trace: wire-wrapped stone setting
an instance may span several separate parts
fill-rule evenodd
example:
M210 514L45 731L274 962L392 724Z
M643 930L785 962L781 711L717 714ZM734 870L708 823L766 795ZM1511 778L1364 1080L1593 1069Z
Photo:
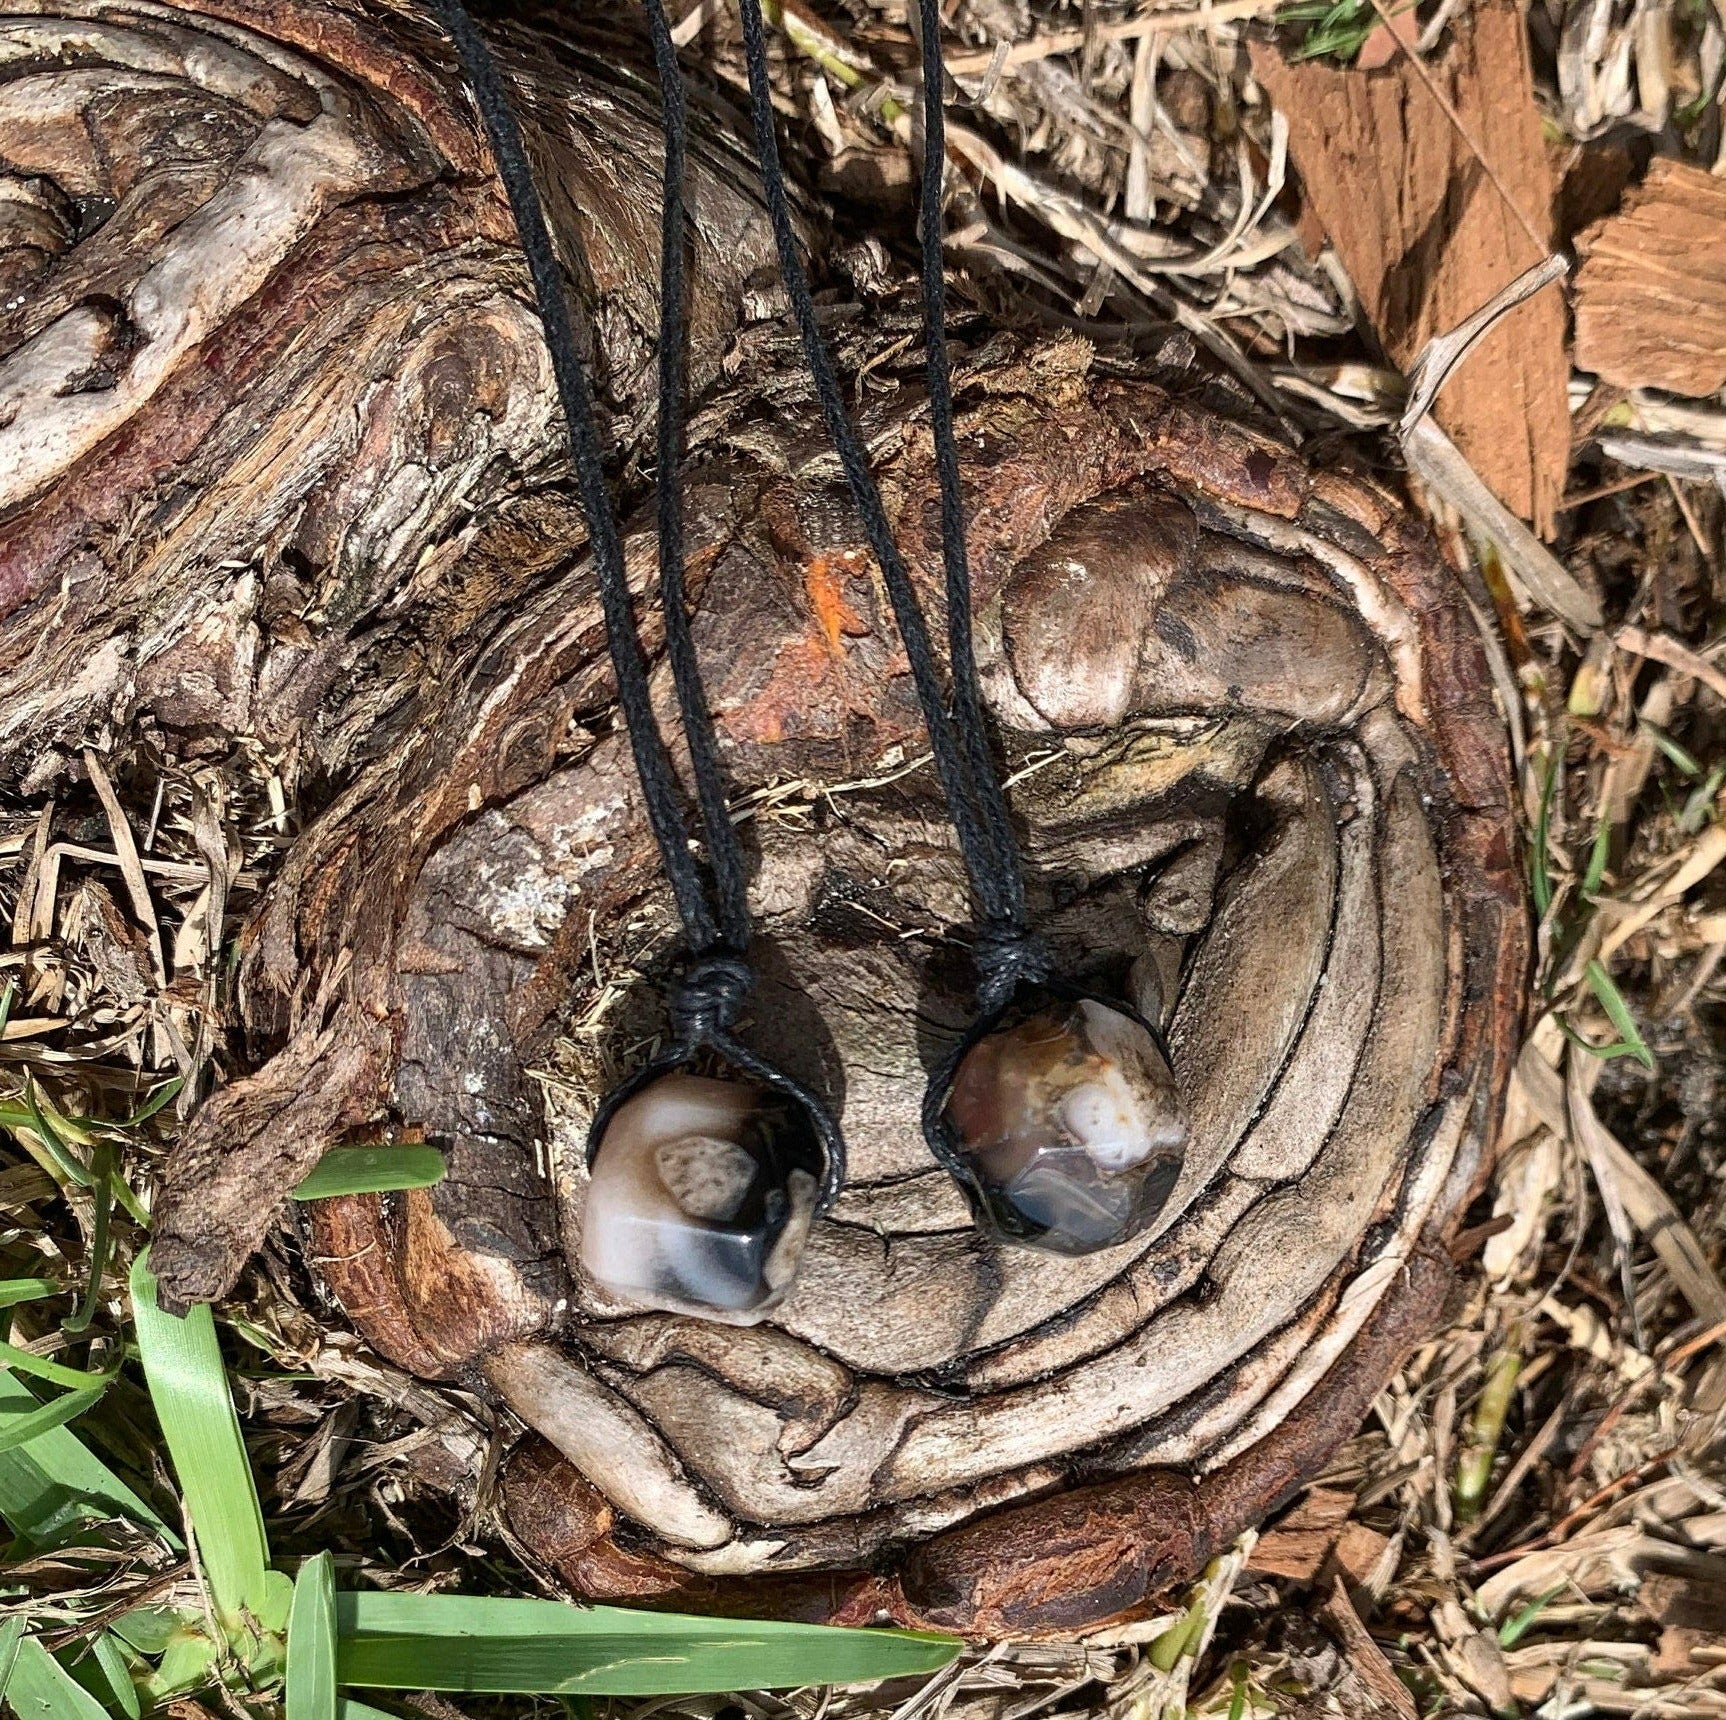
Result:
M755 1324L782 1301L790 1288L817 1206L822 1145L808 1112L794 1097L749 1079L717 1079L680 1068L658 1074L620 1100L595 1135L580 1243L580 1264L606 1294L631 1304L739 1325Z
M1035 991L986 1027L960 1055L937 1116L944 1153L969 1187L979 1212L1004 1238L1066 1254L1084 1254L1125 1241L1150 1225L1165 1204L1180 1173L1189 1133L1172 1071L1155 1036L1143 1022L1124 1010L1089 997L1061 997Z

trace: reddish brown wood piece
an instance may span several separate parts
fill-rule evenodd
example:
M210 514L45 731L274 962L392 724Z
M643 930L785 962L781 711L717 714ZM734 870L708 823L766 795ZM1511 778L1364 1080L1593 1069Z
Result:
M1552 240L1553 183L1534 95L1525 26L1520 8L1495 1L1455 13L1448 50L1424 64L1469 136L1461 136L1405 51L1396 50L1372 71L1287 60L1270 44L1253 45L1253 69L1290 125L1290 148L1308 199L1358 292L1365 314L1392 361L1406 369L1429 338L1455 327L1540 257ZM1551 531L1569 460L1563 301L1549 289L1507 315L1451 378L1436 408L1437 417L1490 488L1543 535Z
M1618 211L1585 230L1576 243L1582 261L1574 286L1576 360L1578 367L1620 387L1661 389L1688 396L1710 396L1726 385L1726 182L1699 168L1663 158L1651 162L1646 179L1626 195Z

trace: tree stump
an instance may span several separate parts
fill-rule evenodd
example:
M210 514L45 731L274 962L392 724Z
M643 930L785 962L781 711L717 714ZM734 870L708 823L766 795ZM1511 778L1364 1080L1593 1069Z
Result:
M582 1594L721 1610L941 1625L981 1636L1071 1632L1149 1603L1310 1479L1438 1314L1450 1274L1447 1244L1488 1154L1521 1017L1527 952L1505 736L1469 610L1421 526L1374 483L1305 463L1198 378L1105 375L1079 342L958 329L960 423L983 677L1040 919L1068 978L1116 989L1166 1026L1194 1132L1181 1183L1152 1233L1082 1260L993 1245L927 1155L916 1123L925 1076L966 1020L968 901L895 633L765 268L772 252L738 116L711 94L696 112L692 425L685 474L696 642L749 846L766 973L744 1028L759 1049L830 1098L851 1143L851 1186L812 1236L794 1296L762 1327L727 1328L610 1305L576 1270L586 1117L599 1090L648 1057L674 932L613 696L542 343L507 211L446 46L414 11L297 0L27 0L10 21L0 449L0 774L35 794L77 771L81 746L139 721L203 747L246 735L294 756L313 809L246 934L233 1003L253 1069L205 1098L169 1164L153 1255L166 1301L221 1295L324 1149L392 1123L444 1147L450 1175L431 1191L319 1203L313 1260L361 1333L404 1368L488 1390L533 1430L511 1455L503 1495L513 1531ZM642 43L604 7L564 30L493 20L567 264L589 316L624 489L636 495L656 310L658 122ZM828 311L890 509L932 612L940 607L936 500L912 299L890 280L868 305ZM651 584L654 545L645 513L626 532L632 581Z

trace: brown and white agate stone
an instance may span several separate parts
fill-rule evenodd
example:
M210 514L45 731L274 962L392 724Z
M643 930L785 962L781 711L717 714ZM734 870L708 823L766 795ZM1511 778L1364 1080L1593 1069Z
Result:
M1076 1256L1127 1240L1156 1218L1178 1178L1188 1133L1178 1092L1162 1050L1144 1023L1098 999L1036 999L989 1029L961 1056L942 1104L940 1121L976 1195L979 1214L1006 1238Z
M789 1291L816 1208L819 1149L799 1106L754 1082L673 1070L651 1081L619 1103L594 1146L579 1242L580 1267L607 1295L642 1308L687 1314L735 1325L755 1324L777 1306Z
M221 1294L324 1149L391 1124L440 1144L450 1172L434 1189L324 1202L310 1215L308 1256L362 1335L399 1367L491 1394L533 1430L507 1464L502 1499L517 1538L581 1594L691 1607L950 1626L982 1636L1074 1631L1154 1602L1316 1473L1442 1308L1453 1234L1489 1153L1523 1007L1527 942L1503 720L1464 591L1400 499L1363 477L1309 463L1191 372L1110 373L1077 341L955 326L960 438L986 699L1028 865L1032 915L1075 989L1124 1001L1164 1034L1188 1132L1179 1172L1155 1216L1126 1241L1080 1257L1000 1243L926 1152L921 1094L971 1022L970 906L894 629L840 484L790 329L751 278L772 256L742 124L710 89L693 103L692 433L684 474L695 632L733 793L745 799L763 979L738 1030L762 1057L831 1102L849 1139L849 1187L809 1229L791 1291L752 1327L634 1309L583 1271L588 1103L651 1059L675 935L613 692L547 364L507 209L449 55L414 7L266 0L20 0L4 27L9 170L48 213L5 266L0 385L20 401L0 532L0 782L22 799L81 793L82 751L144 728L183 760L257 747L279 764L301 817L241 947L220 1082L190 1117L157 1202L152 1260L170 1304ZM595 370L625 471L650 440L659 139L650 61L617 7L578 8L498 36L559 238L595 326ZM940 555L914 293L830 315L889 509L939 631ZM631 579L650 588L653 530L645 513L627 531Z

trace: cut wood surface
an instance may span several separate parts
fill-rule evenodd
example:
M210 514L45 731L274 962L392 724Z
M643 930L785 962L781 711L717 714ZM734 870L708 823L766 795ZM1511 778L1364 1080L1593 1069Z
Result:
M756 1051L827 1097L847 1132L849 1184L811 1233L795 1293L763 1326L738 1330L624 1307L583 1276L589 1101L648 1052L675 922L613 700L603 626L512 227L439 42L409 10L355 24L323 0L188 0L167 31L148 0L110 0L76 69L59 63L86 0L46 0L19 35L44 64L38 114L90 111L101 148L47 119L15 141L39 178L116 204L103 227L30 266L0 350L58 440L38 448L13 426L15 503L0 529L0 783L89 796L111 825L118 780L87 738L109 720L149 727L177 757L244 736L291 759L297 817L238 946L222 1072L189 1111L152 1207L151 1260L165 1306L224 1295L323 1151L388 1126L439 1146L448 1174L432 1188L316 1202L307 1254L359 1332L397 1367L484 1393L535 1430L501 1480L516 1539L587 1597L945 1626L983 1637L1064 1634L1155 1604L1320 1472L1440 1314L1452 1273L1448 1238L1484 1168L1523 1003L1527 940L1505 725L1461 587L1397 495L1302 459L1189 369L1110 375L1083 341L953 319L980 667L1022 834L1033 914L1074 982L1128 997L1165 1022L1193 1145L1155 1228L1079 1260L994 1243L925 1151L917 1119L928 1069L970 1017L971 903L887 604L837 474L791 320L750 283L769 248L737 114L719 95L691 105L691 409L683 470L692 629L730 792L746 812L761 973L741 1028ZM593 33L492 25L588 324L613 441L626 461L648 429L659 220L656 110L632 9L592 8ZM942 555L917 314L892 267L827 320L898 535L938 630ZM201 178L163 177L163 205L117 195L226 89L237 96ZM624 499L631 584L651 586L654 526ZM254 236L247 298L223 267L230 218ZM640 631L669 701L653 603ZM89 323L93 282L125 313ZM296 187L295 222L261 222Z
M1577 246L1582 262L1574 288L1576 365L1619 387L1654 387L1689 396L1710 396L1726 385L1726 182L1699 168L1667 159L1655 160L1642 184L1628 193L1621 208L1580 234Z
M1290 124L1290 147L1309 202L1351 278L1371 326L1393 362L1406 369L1427 339L1457 325L1541 256L1551 241L1552 177L1542 142L1522 14L1512 5L1484 5L1456 16L1449 49L1417 67L1405 52L1372 70L1290 62L1268 43L1253 46L1253 70ZM1563 303L1549 290L1510 313L1460 368L1439 399L1436 416L1478 473L1508 507L1549 536L1563 487L1569 444ZM1455 127L1420 73L1438 86L1485 161ZM1543 240L1537 247L1517 209Z

